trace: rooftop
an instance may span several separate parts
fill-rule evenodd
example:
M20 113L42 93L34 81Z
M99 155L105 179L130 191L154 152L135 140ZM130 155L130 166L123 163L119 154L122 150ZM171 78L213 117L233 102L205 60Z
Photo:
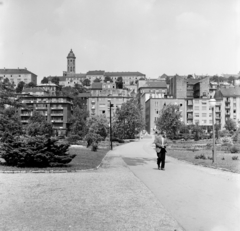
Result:
M221 88L220 87L218 91L222 94L221 95L224 97L240 97L240 88L239 86L237 87ZM216 96L218 96L219 92L218 95L216 91Z
M146 75L139 72L105 72L105 76L144 76Z
M68 58L74 58L75 59L76 58L72 50L73 49L71 49L67 57Z
M26 69L18 69L20 68L13 69L9 68L11 69L3 68L5 69L0 69L0 74L30 74L37 75L29 71L25 68Z
M89 71L85 74L88 75L104 75L105 71L101 70L96 70L94 71Z
M164 81L148 81L142 86L138 88L167 88L166 82Z

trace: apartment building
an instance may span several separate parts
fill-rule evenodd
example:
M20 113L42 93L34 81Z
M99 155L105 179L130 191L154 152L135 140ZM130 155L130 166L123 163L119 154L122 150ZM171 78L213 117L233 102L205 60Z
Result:
M110 117L109 102L110 100L113 105L112 109L112 114L113 116L117 108L121 108L121 105L130 99L133 98L134 94L130 91L126 89L116 89L114 83L93 83L90 89L90 94L91 94L88 99L88 104L87 106L90 116L97 115L104 115L108 118Z
M17 86L19 82L23 81L26 84L33 82L35 84L37 84L37 75L31 72L25 68L26 69L21 69L17 68L15 69L11 69L3 68L5 69L0 69L0 76L4 79L8 78L11 83L14 83L15 86Z
M237 87L222 88L224 87L219 88L216 92L214 98L216 99L217 103L215 110L216 116L216 123L217 123L221 125L221 129L223 129L225 125L225 121L230 118L234 120L239 128L240 126L240 86L235 86Z
M101 70L98 70L94 71L88 71L86 74L86 79L89 79L90 80L90 84L91 84L93 83L95 79L99 79L100 81L104 81L105 77L105 71Z
M70 120L72 114L73 106L72 98L68 97L59 96L42 96L38 95L38 96L29 95L24 97L19 96L19 102L23 103L27 105L29 109L21 108L19 108L19 113L21 120L22 124L27 124L30 117L31 117L32 113L34 110L40 112L41 114L45 116L47 122L48 122L52 123L53 127L53 128L56 132L57 130L59 135L66 135L68 131L69 125L69 118Z
M154 130L156 127L155 123L159 117L162 110L166 105L173 104L179 105L181 114L182 115L181 122L182 120L185 124L186 122L186 101L185 99L181 99L163 98L150 98L146 101L145 112L145 119L146 129L149 134L153 132L153 128Z
M142 110L142 115L145 120L145 107L146 101L150 98L166 98L167 96L167 86L165 81L161 81L159 80L155 81L143 80L139 80L138 85L138 100L141 106Z

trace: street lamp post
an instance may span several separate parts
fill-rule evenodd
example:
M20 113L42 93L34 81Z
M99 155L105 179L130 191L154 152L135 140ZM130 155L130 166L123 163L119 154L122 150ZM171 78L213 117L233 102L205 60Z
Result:
M212 99L209 100L210 107L212 108L212 121L213 137L213 145L212 156L213 154L212 158L212 162L215 163L216 163L216 154L215 139L215 124L214 126L215 118L215 114L214 116L215 110L216 100L212 98Z
M113 103L112 105L110 100L107 101L109 101L110 115L110 146L112 151L112 131L111 118L111 107L113 107Z

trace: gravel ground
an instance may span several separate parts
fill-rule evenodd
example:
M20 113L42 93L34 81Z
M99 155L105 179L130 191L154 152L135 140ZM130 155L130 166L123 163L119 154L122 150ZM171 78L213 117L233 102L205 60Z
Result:
M0 231L28 231L32 230L37 231L42 230L51 231L56 230L60 231L73 230L79 231L84 230L143 230L180 231L184 230L180 226L168 213L150 191L128 168L120 157L111 157L111 151L104 160L102 165L98 170L86 171L74 173L44 173L0 174Z

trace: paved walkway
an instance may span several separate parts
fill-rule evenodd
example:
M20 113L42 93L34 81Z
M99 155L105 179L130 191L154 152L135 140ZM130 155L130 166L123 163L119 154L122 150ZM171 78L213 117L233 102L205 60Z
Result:
M35 173L0 174L0 231L54 231L61 231L74 230L78 231L93 230L108 231L121 230L142 230L179 231L183 230L179 225L169 214L152 192L132 173L122 159L116 153L117 149L109 153L103 163L102 167L97 170L79 172L75 173Z
M117 156L121 156L135 175L152 191L155 196L181 225L188 231L240 231L240 175L238 174L193 165L182 162L170 157L166 158L166 171L157 170L156 159L156 155L152 145L153 140L148 139L124 145L115 150L113 154Z

